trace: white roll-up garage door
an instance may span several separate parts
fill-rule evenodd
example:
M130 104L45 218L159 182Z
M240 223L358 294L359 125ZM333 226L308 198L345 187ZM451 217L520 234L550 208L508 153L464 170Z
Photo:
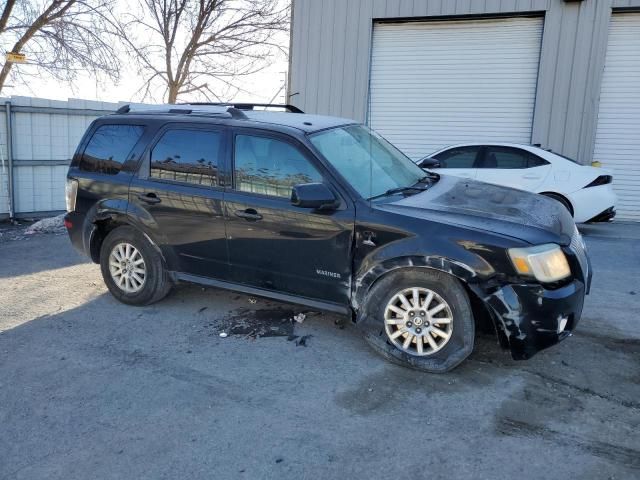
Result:
M612 15L601 93L594 159L600 161L604 167L612 171L614 178L614 189L618 195L617 218L640 221L640 14L630 13Z
M481 141L498 141L530 143L544 19L538 17L386 24L374 24L370 85L369 124L411 157L417 159L448 145L457 143Z

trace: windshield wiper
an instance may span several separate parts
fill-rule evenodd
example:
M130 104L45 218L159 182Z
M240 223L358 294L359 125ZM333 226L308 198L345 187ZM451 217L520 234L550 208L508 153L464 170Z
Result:
M416 186L411 186L401 187L390 189L383 193L368 198L368 200L372 200L386 196L395 194L402 193L409 191L416 191L421 192L427 190L427 188Z
M432 172L428 172L425 176L420 178L417 183L424 183L428 181L435 181L439 180L440 176L439 174Z

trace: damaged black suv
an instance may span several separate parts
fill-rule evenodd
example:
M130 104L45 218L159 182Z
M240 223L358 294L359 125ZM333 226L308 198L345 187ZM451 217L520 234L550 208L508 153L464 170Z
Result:
M491 328L515 359L525 359L568 336L578 322L592 275L584 244L569 213L554 200L521 191L423 171L387 141L364 126L346 119L307 115L297 112L256 111L249 105L195 105L123 107L117 113L95 120L81 141L68 172L66 225L73 245L100 265L105 284L117 299L131 305L146 305L164 298L176 282L187 281L293 302L350 316L376 351L393 361L425 371L444 372L456 367L472 352L476 328Z

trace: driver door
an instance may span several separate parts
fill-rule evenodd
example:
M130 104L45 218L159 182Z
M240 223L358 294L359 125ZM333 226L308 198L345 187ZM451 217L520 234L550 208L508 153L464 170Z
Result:
M304 145L289 137L259 130L237 129L233 136L233 188L226 191L224 199L231 281L252 287L344 305L348 305L351 268L351 248L354 231L355 210L353 204L338 193L322 167ZM290 203L292 185L323 181L341 198L341 206L335 211L320 211L296 207Z

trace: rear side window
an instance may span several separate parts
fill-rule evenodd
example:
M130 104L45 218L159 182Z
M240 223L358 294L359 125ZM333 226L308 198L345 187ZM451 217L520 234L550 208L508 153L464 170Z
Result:
M473 147L454 148L441 153L434 157L439 161L442 168L475 168L475 162L480 148L478 145Z
M136 125L124 125L103 125L97 128L90 140L80 160L79 167L83 171L114 175L118 174L133 148L143 134L144 127Z
M222 154L222 131L175 129L164 133L151 152L151 161L150 176L154 178L207 186L219 186L218 172L219 160Z
M508 147L488 146L486 150L482 164L480 168L501 169L524 169L547 164L548 162L534 155L527 151L521 149Z
M549 164L549 162L538 156L534 154L530 154L529 156L528 165L529 168L537 167L547 165Z

